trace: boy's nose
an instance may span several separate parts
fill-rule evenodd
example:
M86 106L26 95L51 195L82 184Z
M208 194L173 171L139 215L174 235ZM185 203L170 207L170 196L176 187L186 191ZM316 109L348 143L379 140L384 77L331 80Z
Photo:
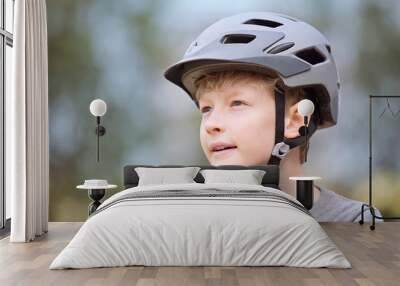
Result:
M216 112L212 112L206 120L204 124L206 131L210 134L222 132L225 130L221 114L220 114Z

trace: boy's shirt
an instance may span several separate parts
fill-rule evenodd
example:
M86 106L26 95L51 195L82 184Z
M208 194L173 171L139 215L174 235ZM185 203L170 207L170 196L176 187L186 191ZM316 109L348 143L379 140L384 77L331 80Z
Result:
M320 196L318 200L314 203L312 208L310 211L311 215L319 222L358 222L361 218L361 207L363 202L358 201L350 199L335 193L335 192L325 189L322 187L316 186L320 191ZM368 207L364 207L364 221L372 221L372 216L370 212ZM375 215L382 216L379 210L375 208ZM381 222L384 220L376 219L377 222Z

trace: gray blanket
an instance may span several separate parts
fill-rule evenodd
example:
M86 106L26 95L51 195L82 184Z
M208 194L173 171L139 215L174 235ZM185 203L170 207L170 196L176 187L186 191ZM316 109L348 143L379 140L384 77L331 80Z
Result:
M97 210L90 215L93 216L109 208L110 207L125 201L136 201L154 199L172 199L204 198L208 199L213 198L224 198L253 199L269 201L290 205L303 212L309 215L311 215L309 211L300 203L290 199L286 196L262 190L245 190L247 189L230 191L226 190L222 191L214 188L206 188L201 190L163 190L135 192L128 193L121 196L114 200L106 202Z

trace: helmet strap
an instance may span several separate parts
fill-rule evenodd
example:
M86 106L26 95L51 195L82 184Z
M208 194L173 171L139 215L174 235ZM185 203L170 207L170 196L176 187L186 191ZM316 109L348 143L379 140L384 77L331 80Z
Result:
M275 90L275 145L272 152L269 160L267 164L277 165L279 166L281 158L283 158L289 150L289 149L285 147L284 140L284 129L285 107L285 98L283 90L278 87Z
M267 164L276 165L280 166L280 160L284 158L290 150L296 147L305 143L309 144L308 139L306 143L306 133L309 139L316 130L318 125L315 117L312 117L307 127L300 128L299 132L301 135L295 138L288 139L284 140L284 130L285 108L285 98L283 90L279 88L276 88L275 93L275 144L271 154L270 158ZM302 129L307 128L307 131L306 131ZM305 147L308 149L308 146Z
M299 128L299 132L301 136L295 137L297 138L286 139L284 142L290 146L290 150L296 147L305 143L306 143L306 147L308 150L309 140L310 138L314 133L317 129L317 125L318 125L314 117L314 120L310 120L308 126L306 127L303 126ZM308 137L308 140L306 140L306 137Z

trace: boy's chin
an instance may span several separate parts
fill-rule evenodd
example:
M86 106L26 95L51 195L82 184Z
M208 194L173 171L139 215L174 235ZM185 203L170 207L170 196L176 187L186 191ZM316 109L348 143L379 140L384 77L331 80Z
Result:
M209 161L212 166L232 165L249 165L247 164L243 160L231 158L226 158L228 159L222 159L218 160L218 159L211 160Z
M209 160L210 165L214 166L229 165L234 165L249 166L262 165L266 165L267 163L267 161L253 161L245 160L237 158L227 158L225 159L213 159Z

